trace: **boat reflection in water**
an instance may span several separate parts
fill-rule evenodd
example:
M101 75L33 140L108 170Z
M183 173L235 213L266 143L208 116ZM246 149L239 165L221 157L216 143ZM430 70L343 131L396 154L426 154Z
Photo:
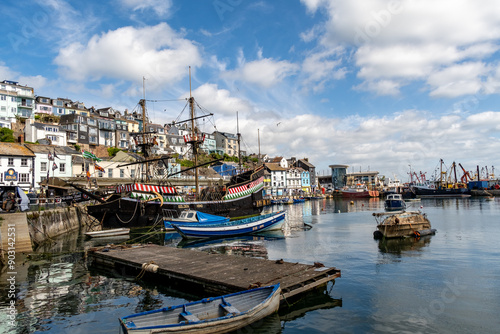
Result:
M380 252L382 253L399 255L410 256L419 256L419 253L422 252L422 248L429 246L431 239L432 235L428 235L417 238L399 238L393 239L383 238L378 240L378 247Z
M196 240L190 240L182 239L176 246L180 248L196 248L196 249L218 254L236 255L267 259L268 259L268 253L264 243L268 241L276 240L285 238L285 233L281 231L270 231L252 235L245 235L229 238L208 239Z

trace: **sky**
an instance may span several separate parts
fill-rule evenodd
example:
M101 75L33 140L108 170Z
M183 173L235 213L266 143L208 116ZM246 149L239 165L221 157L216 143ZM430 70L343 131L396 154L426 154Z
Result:
M0 80L12 80L35 89L35 94L52 98L63 97L98 108L111 107L121 111L136 109L139 99L146 97L148 115L153 122L161 124L188 119L186 99L191 92L197 103L197 115L214 114L199 120L200 130L242 133L242 149L247 152L308 159L322 176L330 174L330 165L346 164L349 172L377 171L389 178L408 181L410 172L424 173L430 179L440 167L442 158L444 171L459 163L468 171L485 170L491 173L500 162L500 3L492 0L477 2L462 0L268 0L264 1L226 0L71 0L3 0L0 5L2 15L0 41Z

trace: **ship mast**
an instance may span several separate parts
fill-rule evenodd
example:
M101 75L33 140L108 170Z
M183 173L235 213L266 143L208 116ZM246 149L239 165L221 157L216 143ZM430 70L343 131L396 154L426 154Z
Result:
M239 131L239 125L238 114L238 110L237 113L237 133L238 151L238 157L239 169L239 173L241 173L242 169L241 156L240 143L241 135Z
M191 68L189 65L189 78L190 96L189 101L191 116L191 124L192 144L194 160L194 164L196 167L198 164L198 142L196 139L195 121L194 104L194 98L192 97L191 90ZM199 172L197 167L195 169L195 194L196 198L198 198L199 192Z
M147 143L146 138L146 110L145 89L145 77L143 77L143 99L140 100L139 104L141 105L142 111L142 137L143 151L144 157L147 161L148 157L148 154L146 144ZM145 167L145 181L147 182L149 179L149 166L148 162L146 162Z

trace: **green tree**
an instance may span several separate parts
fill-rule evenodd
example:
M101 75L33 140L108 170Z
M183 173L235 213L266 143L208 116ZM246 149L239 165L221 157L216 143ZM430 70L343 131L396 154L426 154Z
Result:
M108 151L108 155L111 157L115 156L117 152L121 151L121 149L114 147L110 147L106 150Z
M3 142L14 142L16 141L13 135L13 130L6 128L0 128L0 141Z

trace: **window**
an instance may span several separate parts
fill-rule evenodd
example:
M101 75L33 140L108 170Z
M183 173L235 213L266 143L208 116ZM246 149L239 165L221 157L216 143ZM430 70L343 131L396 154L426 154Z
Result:
M136 177L135 176L135 169L132 169L130 172L131 179L132 178Z
M120 178L123 178L125 176L124 171L124 169L120 169Z
M59 167L59 171L60 173L64 173L65 171L65 163L60 163Z
M24 183L29 183L29 173L19 173L19 182Z
M21 166L28 166L28 159L26 158L21 158Z
M14 159L12 158L8 158L8 166L14 166Z
M0 101L1 100L5 101L6 100L6 96L5 95L1 95L0 97Z
M103 177L103 172L101 171L98 172L98 177Z
M108 177L111 178L113 177L113 171L110 167L108 170Z

